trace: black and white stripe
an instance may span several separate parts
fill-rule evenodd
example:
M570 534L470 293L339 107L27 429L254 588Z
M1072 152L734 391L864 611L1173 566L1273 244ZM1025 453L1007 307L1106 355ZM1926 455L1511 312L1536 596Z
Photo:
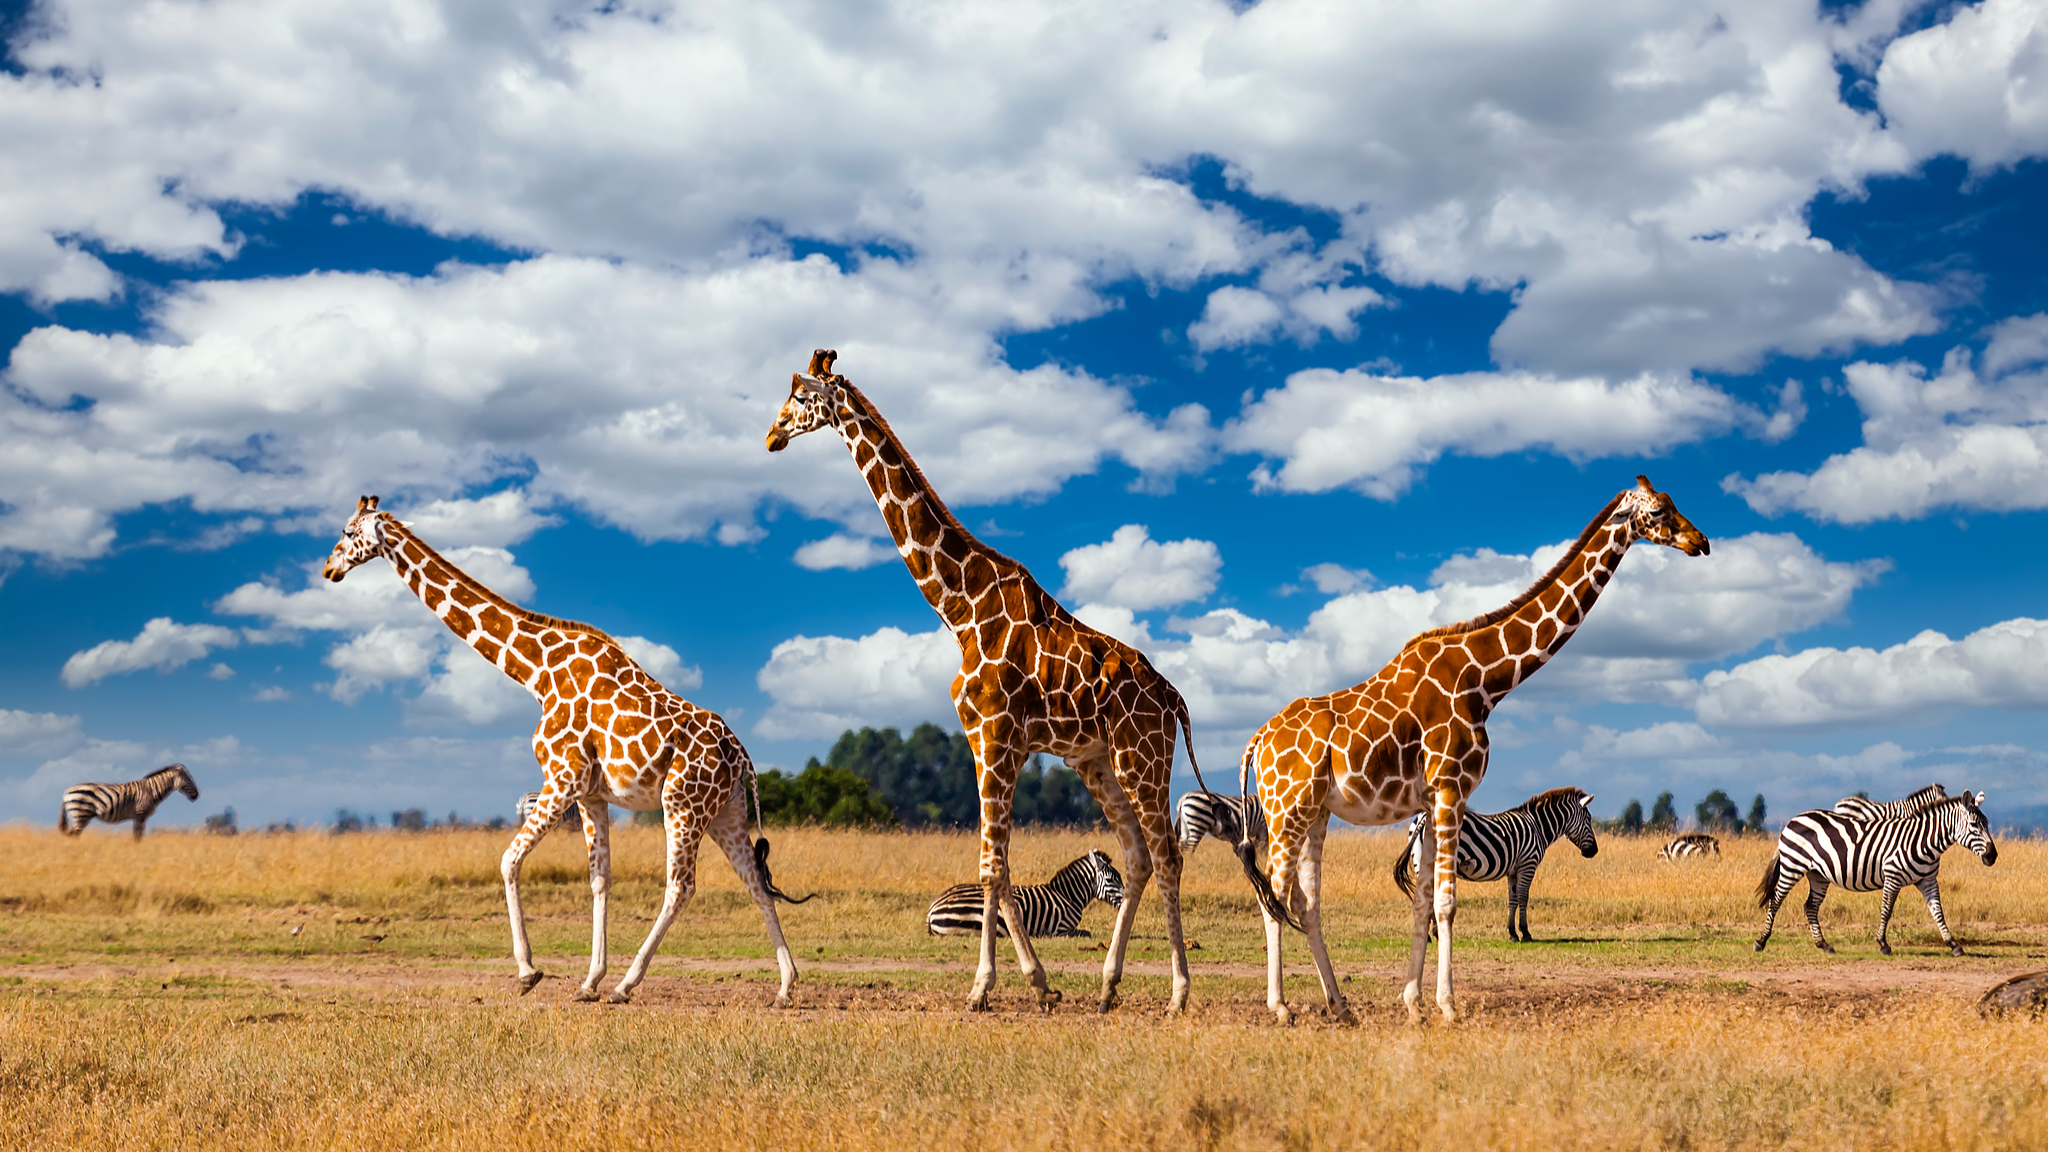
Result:
M516 805L517 822L523 826L531 812L538 802L541 794L538 790L522 795ZM580 832L582 827L582 818L580 805L572 803L566 809L562 817L557 821L557 825L572 831Z
M1088 904L1095 899L1119 908L1126 894L1121 876L1105 852L1096 849L1064 866L1048 883L1037 885L1013 885L1012 890L1028 936L1088 936L1078 925ZM980 884L962 884L948 889L929 905L926 926L929 934L981 936L984 889ZM1008 936L1007 926L998 915L996 936Z
M1236 796L1204 791L1195 791L1183 795L1178 804L1175 820L1180 848L1184 855L1192 851L1204 837L1214 837L1234 847L1243 839L1242 833L1249 820L1253 851L1263 853L1266 839L1266 822L1263 808L1256 795Z
M1918 790L1903 799L1884 803L1874 802L1859 796L1846 797L1836 802L1832 810L1839 814L1861 819L1895 819L1910 815L1928 805L1947 798L1944 786L1938 782Z
M1765 928L1754 949L1763 950L1771 934L1778 908L1802 876L1809 879L1806 917L1816 946L1827 952L1835 951L1824 938L1817 913L1831 883L1853 891L1883 890L1878 946L1881 952L1889 956L1888 927L1899 892L1909 883L1919 890L1942 937L1955 956L1964 952L1947 927L1939 897L1938 870L1941 854L1953 844L1962 843L1988 866L1995 863L1997 853L1981 805L1983 793L1967 794L1938 801L1899 819L1864 820L1830 811L1808 811L1789 820L1780 834L1776 852L1757 887L1758 905L1768 911Z
M1678 835L1661 849L1659 855L1662 860L1674 861L1689 857L1720 856L1719 839L1707 833L1693 832Z
M79 835L89 821L96 818L110 824L133 820L135 839L143 838L147 821L170 791L180 791L196 802L200 790L183 764L173 764L157 770L140 780L116 784L87 782L75 785L64 793L60 808L59 829L69 835Z
M1498 815L1467 813L1459 829L1456 860L1459 879L1480 882L1510 879L1508 931L1511 940L1532 941L1528 925L1527 909L1533 876L1551 844L1561 836L1569 838L1588 859L1599 851L1588 808L1593 796L1575 787L1548 790ZM1431 814L1422 812L1411 822L1407 848L1394 862L1393 878L1405 896L1413 898L1415 861L1424 822Z

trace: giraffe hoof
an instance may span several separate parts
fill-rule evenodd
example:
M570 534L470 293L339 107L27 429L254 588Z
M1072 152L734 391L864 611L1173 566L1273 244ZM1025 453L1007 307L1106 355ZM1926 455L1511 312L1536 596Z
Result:
M986 1013L990 1011L990 1006L986 994L981 996L970 998L967 1002L965 1010L970 1013Z
M774 1007L780 1009L787 1009L795 1007L795 999L786 993L778 993L774 1002Z
M1334 1023L1347 1026L1355 1026L1359 1025L1359 1019L1347 1005L1339 1005L1332 1014L1332 1019Z
M523 996L528 993L543 979L545 974L541 971L535 970L518 978L519 988L519 994Z
M579 988L573 999L578 1002L597 1002L600 998L599 992L593 988Z
M1040 991L1039 1008L1041 1012L1051 1014L1064 997L1058 989L1049 989Z
M1283 1027L1291 1026L1294 1022L1294 1016L1291 1010L1284 1004L1273 1008L1277 1023Z

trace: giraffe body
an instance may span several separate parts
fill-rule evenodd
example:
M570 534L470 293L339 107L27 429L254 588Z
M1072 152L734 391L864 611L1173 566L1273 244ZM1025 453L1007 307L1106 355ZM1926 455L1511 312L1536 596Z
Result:
M788 1006L796 971L773 904L774 890L764 857L747 839L746 802L755 772L746 751L722 718L671 693L635 662L611 637L595 627L530 612L501 597L442 557L366 495L324 567L326 578L337 582L358 564L383 555L422 602L459 637L533 694L543 710L531 744L546 781L500 862L522 995L544 976L533 962L520 900L519 879L523 859L573 804L581 807L593 898L593 944L589 971L577 999L595 1000L607 966L610 805L664 812L667 874L663 906L637 956L607 999L625 1003L640 983L667 930L695 889L697 847L706 834L719 845L761 910L781 969L777 1006Z
M1551 658L1575 632L1634 540L1648 539L1697 556L1709 553L1708 540L1641 476L1636 488L1617 495L1550 571L1511 603L1485 616L1418 634L1374 677L1349 689L1293 701L1253 734L1243 758L1241 788L1254 776L1268 823L1270 881L1259 878L1268 944L1269 1006L1283 1023L1292 1018L1282 996L1281 927L1297 920L1306 934L1330 1012L1340 1019L1350 1016L1324 945L1320 917L1320 855L1330 815L1361 825L1387 825L1425 811L1433 815L1421 828L1419 859L1434 862L1434 886L1416 885L1409 979L1402 997L1412 1018L1420 1019L1419 1000L1433 905L1438 941L1438 1006L1447 1020L1456 1018L1451 976L1452 928L1456 904L1456 848L1467 800L1483 778L1489 753L1485 721L1503 697Z
M1173 960L1171 1010L1185 1008L1189 979L1179 908L1180 855L1171 822L1169 786L1176 736L1188 731L1186 707L1179 694L1141 652L1078 621L1035 581L1023 565L981 543L951 514L872 403L832 368L836 352L815 352L808 372L793 375L791 391L767 437L769 451L780 451L794 437L821 427L836 428L866 480L911 575L960 645L963 663L950 692L976 760L981 809L980 881L984 887L982 946L968 1008L985 1011L995 977L996 913L1003 915L1023 971L1048 1009L1059 1000L1025 930L1011 891L1008 851L1016 780L1028 756L1039 751L1062 757L1099 802L1124 854L1126 884L1105 963L1099 1008L1107 1012L1116 1002L1128 940L1146 885L1158 875Z

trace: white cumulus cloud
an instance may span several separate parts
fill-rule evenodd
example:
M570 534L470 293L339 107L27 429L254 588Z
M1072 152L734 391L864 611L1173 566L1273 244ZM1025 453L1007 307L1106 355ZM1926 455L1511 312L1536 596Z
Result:
M815 571L834 569L858 570L899 558L894 547L872 537L836 533L825 538L804 544L794 553L794 560L800 567Z
M1221 554L1214 542L1192 538L1168 542L1153 542L1145 525L1128 524L1118 528L1107 542L1075 548L1062 555L1059 562L1067 576L1061 597L1073 601L1142 612L1204 598L1215 589L1222 564Z
M1877 100L1887 119L1889 132L1919 156L1962 155L1978 170L2007 166L2048 152L2048 14L2030 0L1985 0L1981 3L1957 6L1948 20L1896 40L1886 47L1877 75Z
M150 620L132 641L106 641L70 656L60 673L66 686L80 689L106 677L152 668L165 673L202 658L215 649L237 647L242 635L233 629L207 624L178 624L166 616Z
M927 720L957 727L958 720L949 698L950 685L960 668L960 650L951 633L943 629L913 635L889 626L859 638L797 636L776 645L756 681L774 702L753 728L758 735L770 740L834 736L847 729L868 726L908 726Z

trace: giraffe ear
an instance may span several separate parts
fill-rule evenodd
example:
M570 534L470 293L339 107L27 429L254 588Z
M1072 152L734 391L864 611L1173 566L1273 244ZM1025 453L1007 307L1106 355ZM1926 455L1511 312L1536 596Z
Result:
M1637 482L1639 490L1645 493L1654 493L1655 490L1651 482L1646 475L1639 474L1637 478Z

